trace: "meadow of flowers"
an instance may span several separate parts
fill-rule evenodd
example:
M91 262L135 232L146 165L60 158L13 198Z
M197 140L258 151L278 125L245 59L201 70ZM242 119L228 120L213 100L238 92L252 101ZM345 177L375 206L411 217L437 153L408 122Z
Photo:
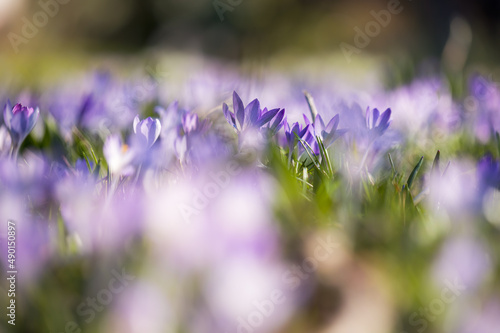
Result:
M500 136L500 87L488 77L475 74L466 79L464 94L455 94L444 76L422 78L393 89L382 89L381 84L363 89L349 89L340 79L328 78L316 82L295 76L268 74L265 79L252 78L216 64L203 71L190 73L185 80L149 74L125 78L114 73L100 71L70 76L28 89L0 88L0 178L1 264L2 276L15 269L14 296L8 296L12 281L2 282L2 332L368 332L432 332L497 333L500 326ZM16 239L14 256L8 256L8 240ZM11 300L15 300L15 317L9 317Z

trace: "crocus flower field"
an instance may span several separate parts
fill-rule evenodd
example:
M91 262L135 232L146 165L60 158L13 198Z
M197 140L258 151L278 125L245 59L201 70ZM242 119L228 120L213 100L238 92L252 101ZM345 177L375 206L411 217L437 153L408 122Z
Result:
M472 74L463 81L464 93L454 93L446 76L424 77L388 90L379 85L353 90L337 78L312 80L291 75L267 73L266 79L253 78L225 66L213 64L202 71L189 71L183 81L168 75L120 75L110 70L71 75L30 88L4 86L0 90L0 197L2 296L1 332L217 332L226 333L276 332L409 333L416 332L491 333L500 331L500 87L486 75Z

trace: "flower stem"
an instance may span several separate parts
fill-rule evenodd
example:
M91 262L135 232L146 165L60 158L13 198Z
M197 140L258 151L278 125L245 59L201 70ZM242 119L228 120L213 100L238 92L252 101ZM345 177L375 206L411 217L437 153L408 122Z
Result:
M13 143L11 146L10 151L10 156L13 160L17 160L17 159L19 152L20 148L20 144Z

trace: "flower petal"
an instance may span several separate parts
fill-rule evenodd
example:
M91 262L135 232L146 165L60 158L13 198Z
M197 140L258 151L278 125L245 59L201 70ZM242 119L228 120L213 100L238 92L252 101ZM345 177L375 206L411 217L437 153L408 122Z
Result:
M303 128L299 133L298 131L298 136L302 138L308 131L310 127L310 124L309 124Z
M306 125L310 125L311 123L307 116L304 114L303 113L303 117Z
M376 126L377 124L378 118L379 120L380 113L378 109L376 107L373 111L372 118L372 127Z
M266 113L262 114L261 118L258 121L256 125L258 126L256 127L260 127L264 125L270 121L271 119L275 117L279 110L280 109L272 109L274 110L270 110Z
M29 117L28 120L28 127L27 129L28 133L31 132L35 125L38 119L40 112L39 108L37 107Z
M133 130L136 135L138 131L138 126L140 122L139 114L138 116L137 114L133 121Z
M339 113L332 118L326 127L325 130L329 133L335 132L337 130L339 123Z
M379 125L384 126L388 124L391 116L391 112L392 112L390 108L387 108L382 114Z
M278 112L272 125L271 126L271 130L274 132L276 132L280 130L283 125L284 125L282 121L284 117L285 111L285 109L282 109L282 110Z
M233 108L235 116L237 121L236 122L237 129L241 131L243 128L245 117L245 111L242 100L241 99L235 91L233 93Z
M324 129L325 131L325 125L323 120L321 116L318 114L315 119L314 126L316 133L321 133Z
M226 103L224 103L223 106L223 112L226 119L229 124L235 128L236 128L235 119L234 115L229 109Z
M150 148L154 143L155 143L159 136L161 131L161 124L159 120L160 119L154 119L150 125L149 131L148 134L148 144Z
M3 115L5 124L9 130L10 132L11 124L11 120L13 115L12 110L12 108L10 100L8 100L5 106Z
M256 125L259 118L260 104L258 100L259 99L254 99L253 101L249 103L245 109L246 119L244 119L252 125Z

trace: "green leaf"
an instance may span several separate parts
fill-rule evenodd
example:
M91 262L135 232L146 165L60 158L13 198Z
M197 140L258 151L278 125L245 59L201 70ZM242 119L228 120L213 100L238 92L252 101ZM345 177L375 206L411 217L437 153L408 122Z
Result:
M89 143L90 146L89 147L91 154L95 164L97 165L98 164L98 160L94 151L94 149L93 149L91 144Z
M325 173L324 170L322 170L318 160L317 161L317 157L314 154L313 150L307 142L301 139L299 139L301 144L302 144L309 157L318 171Z
M417 164L410 175L407 181L408 189L411 189L411 187L419 170L421 167L422 166L424 157L422 156Z
M439 175L440 171L440 150L438 150L435 156L432 167L431 173L434 175Z
M321 157L322 155L322 160L325 162L328 173L329 171L330 176L333 176L333 170L329 156L327 151L321 139L322 138L316 137L320 151Z
M92 169L87 156L83 150L82 149L82 154L86 163L88 169L90 174L92 174Z
M496 131L496 135L497 147L499 155L500 157L500 135L498 131Z
M367 183L363 178L362 181L362 185L366 195L368 202L371 202L372 200L370 192L370 188L367 184Z
M393 173L396 174L396 170L390 153L388 153L388 157L390 162Z

